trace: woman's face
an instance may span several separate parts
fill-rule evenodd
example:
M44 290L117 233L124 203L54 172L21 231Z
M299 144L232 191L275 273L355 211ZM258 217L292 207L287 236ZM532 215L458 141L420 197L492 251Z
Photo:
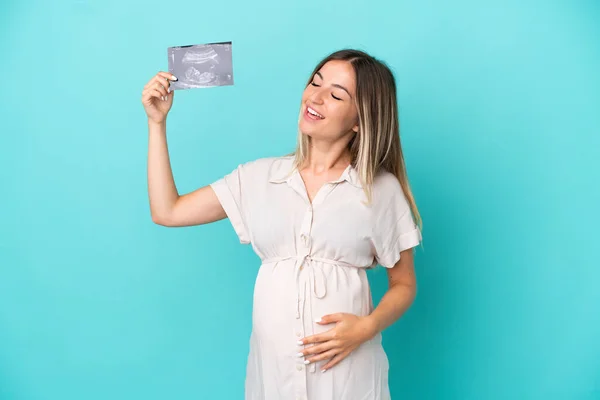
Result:
M313 79L303 92L299 128L302 133L316 139L335 140L353 131L358 132L358 115L355 103L356 81L353 67L346 61L333 60L328 62L314 75Z

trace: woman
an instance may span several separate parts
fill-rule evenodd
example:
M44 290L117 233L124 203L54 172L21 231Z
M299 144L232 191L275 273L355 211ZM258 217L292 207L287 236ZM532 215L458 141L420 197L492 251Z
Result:
M174 99L168 82L177 78L160 71L145 87L142 98L149 122L149 153L148 176L150 202L153 222L167 226L184 226L204 224L228 217L241 242L250 243L262 262L255 284L250 352L247 362L246 400L306 399L311 400L389 399L388 360L381 344L381 331L398 319L412 303L416 290L412 250L421 240L421 220L408 184L399 136L395 80L390 70L381 62L361 51L342 50L329 55L314 70L302 96L297 150L292 155L259 159L241 165L218 181L181 196L177 193L169 163L166 139L166 117ZM378 264L388 269L389 288L377 307L373 307L366 270Z

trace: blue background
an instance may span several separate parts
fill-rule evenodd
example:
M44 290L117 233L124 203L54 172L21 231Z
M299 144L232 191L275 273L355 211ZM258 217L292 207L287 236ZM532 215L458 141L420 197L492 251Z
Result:
M240 246L228 221L191 228L165 228L151 223L146 187L147 127L140 99L143 86L158 70L167 70L167 46L233 40L235 86L177 92L168 124L169 147L176 183L181 194L212 182L245 161L293 151L302 88L313 66L328 53L343 47L358 47L390 63L398 81L402 139L409 175L424 222L424 246L415 253L419 292L413 307L383 335L391 364L390 379L393 399L600 399L600 272L598 258L600 134L600 4L596 1L326 1L236 0L218 5L205 1L15 1L3 2L0 25L2 91L0 113L0 400L85 399L241 399L250 331L252 290L259 262L249 246ZM380 269L370 272L376 302L386 290L386 273Z

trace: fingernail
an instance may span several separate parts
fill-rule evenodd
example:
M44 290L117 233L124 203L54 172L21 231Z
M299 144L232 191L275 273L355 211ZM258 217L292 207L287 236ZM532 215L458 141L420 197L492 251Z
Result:
M321 318L319 318L314 321L317 323L321 322Z
M173 75L172 74L171 79L176 81L179 79Z
M302 345L305 344L301 341L298 341L297 343L298 345Z
M324 369L320 372L324 373L328 370L326 369Z
M162 95L161 97L161 101L164 101L164 97Z
M171 88L169 87L167 91L168 91L169 94L171 92Z
M305 360L304 363L306 365L310 364L310 360Z
M295 355L299 358L304 356L304 354L300 352Z

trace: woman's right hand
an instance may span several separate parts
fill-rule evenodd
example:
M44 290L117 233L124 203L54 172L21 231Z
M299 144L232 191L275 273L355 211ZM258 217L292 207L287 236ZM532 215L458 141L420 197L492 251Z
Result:
M170 81L175 81L178 79L172 74L160 71L146 84L142 93L142 103L149 120L150 120L156 123L163 123L166 119L168 113L173 103L174 93L170 88Z

